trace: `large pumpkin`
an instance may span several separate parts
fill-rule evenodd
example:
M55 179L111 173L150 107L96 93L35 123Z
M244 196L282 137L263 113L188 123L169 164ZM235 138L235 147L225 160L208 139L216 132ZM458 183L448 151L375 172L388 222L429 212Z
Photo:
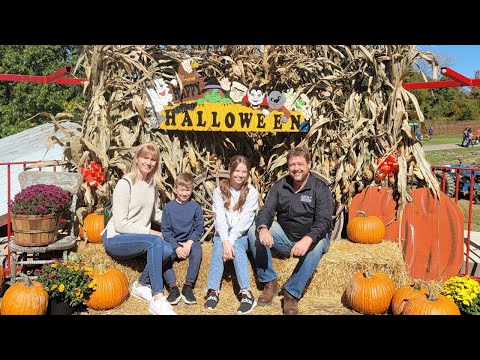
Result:
M42 284L36 281L32 281L28 276L22 273L20 275L24 280L16 282L7 289L4 294L1 306L1 315L45 315L47 311L48 305L49 295L44 289Z
M395 221L397 204L393 197L393 190L386 187L372 186L368 186L360 193L354 196L348 210L348 223L357 218L357 211L360 210L371 216L376 216L381 220L385 226L385 232L384 239L391 241L397 241L399 232L399 222Z
M398 242L398 231L400 226L400 238L407 271L411 278L426 280L444 280L458 273L463 263L464 224L462 211L454 201L441 192L439 199L435 198L432 192L426 188L417 188L410 193L414 201L406 204L401 225L400 219L396 218L396 201L393 199L391 189L369 186L353 198L349 210L349 222L355 215L357 210L362 210L370 215L374 215L380 218L386 226L385 240Z
M85 230L88 240L88 242L93 243L102 243L103 239L100 234L104 228L104 215L102 214L92 213L85 217L83 227Z
M357 210L358 216L350 220L349 221L347 227L347 235L350 240L357 243L371 244L380 243L383 241L385 233L385 227L382 221L378 217L374 216L370 216L361 210Z
M396 287L392 280L385 274L377 272L367 272L359 272L354 275L347 285L346 292L346 299L349 305L355 310L361 313L370 315L377 314L382 314L386 312L390 306L391 300L396 289Z
M402 246L407 270L412 278L421 279L426 281L435 279L444 280L458 274L463 263L464 248L464 219L463 212L455 202L441 191L439 200L435 198L430 190L426 188L419 188L411 192L413 202L406 205L401 227L402 231Z
M426 284L429 291L428 294L411 298L404 306L402 314L405 315L461 315L460 311L458 307L453 300L443 295L439 294L434 294L432 287L428 284Z
M426 288L421 286L421 282L417 281L412 284L406 285L401 287L397 289L392 298L391 305L391 310L394 315L398 315L402 314L405 305L407 301L408 301L414 297L420 296L424 296L429 293Z
M109 268L105 271L94 270L93 277L96 283L96 289L90 296L86 304L90 308L96 310L106 310L114 308L122 304L126 299L129 293L129 287L128 280L124 273L114 268Z

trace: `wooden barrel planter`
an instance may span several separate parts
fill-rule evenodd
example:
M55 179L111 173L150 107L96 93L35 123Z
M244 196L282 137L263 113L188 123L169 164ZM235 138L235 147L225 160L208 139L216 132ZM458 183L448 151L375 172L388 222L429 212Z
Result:
M62 213L59 213L55 215L16 215L12 214L12 228L14 232L14 240L17 245L24 246L44 246L53 243L57 240L59 225Z
M403 252L408 274L413 278L427 281L436 279L443 280L458 274L463 263L464 223L463 213L456 203L442 192L437 200L428 188L418 188L411 192L413 202L406 204L403 216L402 223L395 217L397 204L388 188L369 187L354 197L349 208L349 219L355 216L357 210L362 210L370 215L374 215L380 218L386 226L385 240L400 243ZM400 241L397 240L400 232Z

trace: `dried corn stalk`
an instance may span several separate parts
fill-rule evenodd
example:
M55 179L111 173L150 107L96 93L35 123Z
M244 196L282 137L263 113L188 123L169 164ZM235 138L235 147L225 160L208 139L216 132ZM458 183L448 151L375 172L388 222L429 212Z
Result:
M401 210L409 199L409 184L420 181L422 186L430 187L438 196L438 186L423 152L408 126L409 114L412 110L423 127L424 120L415 97L402 87L402 82L417 58L436 65L431 53L418 51L414 45L337 45L273 46L242 45L208 46L127 46L98 45L85 47L81 65L89 78L83 89L90 102L84 116L82 137L71 141L65 148L66 157L78 167L90 160L100 161L108 175L108 181L99 191L107 192L127 169L134 146L147 141L155 141L161 149L161 177L157 180L165 200L173 198L172 184L178 172L189 171L197 175L207 171L226 169L230 157L235 154L243 154L250 158L252 163L251 181L264 197L274 181L286 174L286 155L289 149L296 146L307 146L311 151L315 170L331 179L336 203L336 215L347 208L353 196L366 186L372 184L378 158L395 150L399 153L400 172L392 179L391 186L397 190ZM182 88L181 81L175 70L180 62L191 57L201 66L196 70L203 76L227 77L251 86L264 85L266 89L285 91L292 88L299 94L304 93L310 98L311 126L309 133L244 133L194 132L151 130L144 105L146 100L145 87L150 85L153 77L162 76L166 81L177 80Z

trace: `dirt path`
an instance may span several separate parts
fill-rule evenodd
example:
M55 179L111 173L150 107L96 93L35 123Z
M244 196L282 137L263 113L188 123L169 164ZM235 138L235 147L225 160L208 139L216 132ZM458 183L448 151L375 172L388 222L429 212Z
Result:
M451 143L453 144L445 144L429 145L424 142L422 148L424 151L425 152L431 151L444 150L461 148L462 146L459 144Z

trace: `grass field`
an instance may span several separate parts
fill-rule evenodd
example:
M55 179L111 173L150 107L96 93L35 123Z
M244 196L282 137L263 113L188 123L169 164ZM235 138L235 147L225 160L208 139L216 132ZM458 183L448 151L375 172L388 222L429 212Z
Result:
M461 147L454 149L450 149L433 151L429 151L425 153L426 157L430 164L435 165L462 164L468 164L468 165L480 167L480 145L475 145L477 146L467 148Z

